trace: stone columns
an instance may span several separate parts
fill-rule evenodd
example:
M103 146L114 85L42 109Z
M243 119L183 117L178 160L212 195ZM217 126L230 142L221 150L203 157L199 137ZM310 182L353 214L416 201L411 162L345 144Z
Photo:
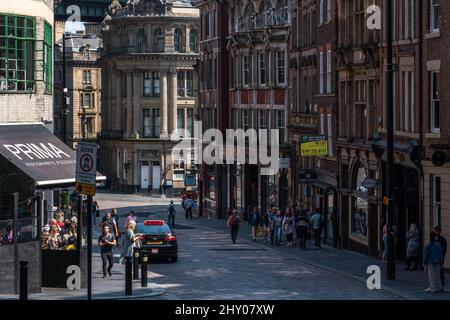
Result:
M163 70L160 74L161 82L161 90L160 94L161 100L161 110L160 117L161 121L160 130L160 139L168 139L168 97L167 92L168 94L167 85L167 72Z
M121 78L122 74L120 72L116 72L115 74L116 78L116 107L114 112L109 116L113 117L114 114L115 121L113 131L120 131L121 122L122 106Z
M177 140L177 127L178 129L177 122L177 70L173 68L170 72L171 80L171 90L172 88L171 97L171 114L172 118L171 125L171 135L173 135L175 140L176 138Z

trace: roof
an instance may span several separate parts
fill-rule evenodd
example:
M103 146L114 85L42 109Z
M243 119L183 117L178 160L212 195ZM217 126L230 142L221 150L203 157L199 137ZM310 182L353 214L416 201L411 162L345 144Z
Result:
M69 34L71 35L66 35L66 50L70 50L70 48L75 52L79 52L80 48L88 46L90 47L90 50L95 51L103 47L103 43L101 39L94 35L85 35ZM57 42L58 45L62 45L62 40L61 40Z

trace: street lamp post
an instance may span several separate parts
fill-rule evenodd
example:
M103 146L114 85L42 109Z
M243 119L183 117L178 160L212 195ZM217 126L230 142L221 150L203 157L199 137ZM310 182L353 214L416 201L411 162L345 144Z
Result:
M392 21L393 19L392 0L386 0L386 24L387 30L386 34L387 46L387 68L386 72L387 86L387 103L386 107L387 113L387 148L386 185L386 195L385 200L387 224L387 241L386 245L387 261L387 280L395 280L395 249L392 228L394 216L394 163L393 159L394 145L393 118L394 112L393 89L393 74L394 70L392 48Z

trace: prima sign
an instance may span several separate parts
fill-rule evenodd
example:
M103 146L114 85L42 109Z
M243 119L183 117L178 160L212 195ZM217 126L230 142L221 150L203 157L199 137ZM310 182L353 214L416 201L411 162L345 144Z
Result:
M66 153L52 143L41 143L38 145L34 143L22 143L20 144L3 144L3 147L20 160L30 160L55 159L70 158L70 155Z

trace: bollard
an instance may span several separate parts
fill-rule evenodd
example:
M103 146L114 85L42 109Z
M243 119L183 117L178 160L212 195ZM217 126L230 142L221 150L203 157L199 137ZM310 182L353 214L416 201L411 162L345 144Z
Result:
M20 280L19 289L19 299L22 300L28 300L28 270L27 261L20 261L20 275L19 282Z
M125 295L132 295L132 257L127 256L126 258L125 256L126 261L125 262Z
M139 248L133 248L134 253L133 256L133 280L139 280L139 257L140 255Z
M148 255L144 254L146 255L142 255L141 270L141 287L147 287L147 269L148 259Z

